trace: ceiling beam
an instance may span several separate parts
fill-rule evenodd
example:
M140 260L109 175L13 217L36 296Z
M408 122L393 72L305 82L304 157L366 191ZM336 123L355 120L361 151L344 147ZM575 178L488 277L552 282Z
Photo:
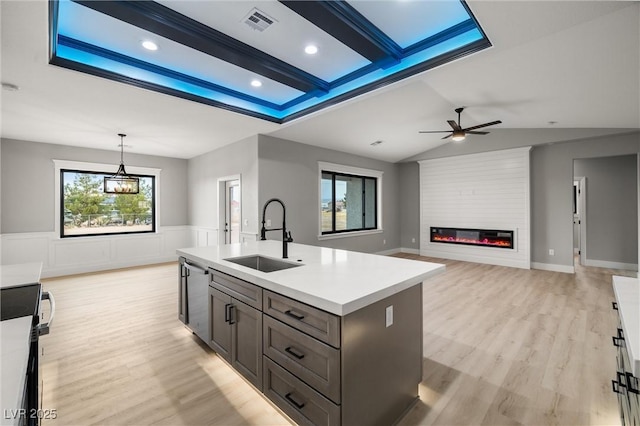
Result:
M367 59L383 68L399 62L403 55L402 48L367 19L348 3L343 1L302 1L278 0L284 5L338 40Z
M306 93L327 93L329 89L329 83L317 77L267 54L158 3L150 1L107 1L73 0L77 3L96 11L151 32L158 35L253 72L260 75Z

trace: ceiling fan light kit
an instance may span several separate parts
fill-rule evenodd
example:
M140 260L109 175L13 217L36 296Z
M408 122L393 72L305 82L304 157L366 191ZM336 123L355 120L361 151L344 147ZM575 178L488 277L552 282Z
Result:
M485 135L490 133L485 131L476 131L478 129L502 123L500 120L495 121L473 126L466 128L462 129L460 122L460 115L465 108L461 107L454 110L458 115L458 121L451 120L447 120L452 129L453 130L435 131L419 131L419 133L451 133L441 139L446 139L451 137L453 141L458 142L465 140L467 134Z

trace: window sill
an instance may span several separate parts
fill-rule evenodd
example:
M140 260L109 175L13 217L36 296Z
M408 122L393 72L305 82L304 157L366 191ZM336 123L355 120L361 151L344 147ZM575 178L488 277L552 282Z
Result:
M332 234L322 235L318 235L318 241L351 237L355 237L367 235L378 234L383 233L383 229L377 229L375 230L357 231Z

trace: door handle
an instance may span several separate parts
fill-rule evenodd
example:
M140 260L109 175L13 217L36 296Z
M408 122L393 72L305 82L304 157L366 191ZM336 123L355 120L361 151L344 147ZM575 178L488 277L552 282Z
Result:
M52 293L48 292L43 292L42 295L41 300L49 300L51 308L49 319L47 323L38 326L38 336L49 334L50 328L51 325L55 316L55 300Z
M184 265L190 276L190 272L194 272L200 274L207 275L209 271L205 269L192 264L190 264L185 262Z
M237 321L238 320L234 319L234 315L233 313L236 308L235 305L231 304L229 306L229 324L231 325L236 323Z
M233 319L233 311L236 307L232 304L225 304L225 322L227 322L231 325L236 323L237 321Z

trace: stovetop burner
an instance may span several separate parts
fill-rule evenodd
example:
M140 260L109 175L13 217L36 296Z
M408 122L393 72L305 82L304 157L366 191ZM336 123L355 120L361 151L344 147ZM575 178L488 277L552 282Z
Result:
M40 283L16 287L4 288L0 290L0 316L2 321L25 316L34 316L38 315L41 287Z

